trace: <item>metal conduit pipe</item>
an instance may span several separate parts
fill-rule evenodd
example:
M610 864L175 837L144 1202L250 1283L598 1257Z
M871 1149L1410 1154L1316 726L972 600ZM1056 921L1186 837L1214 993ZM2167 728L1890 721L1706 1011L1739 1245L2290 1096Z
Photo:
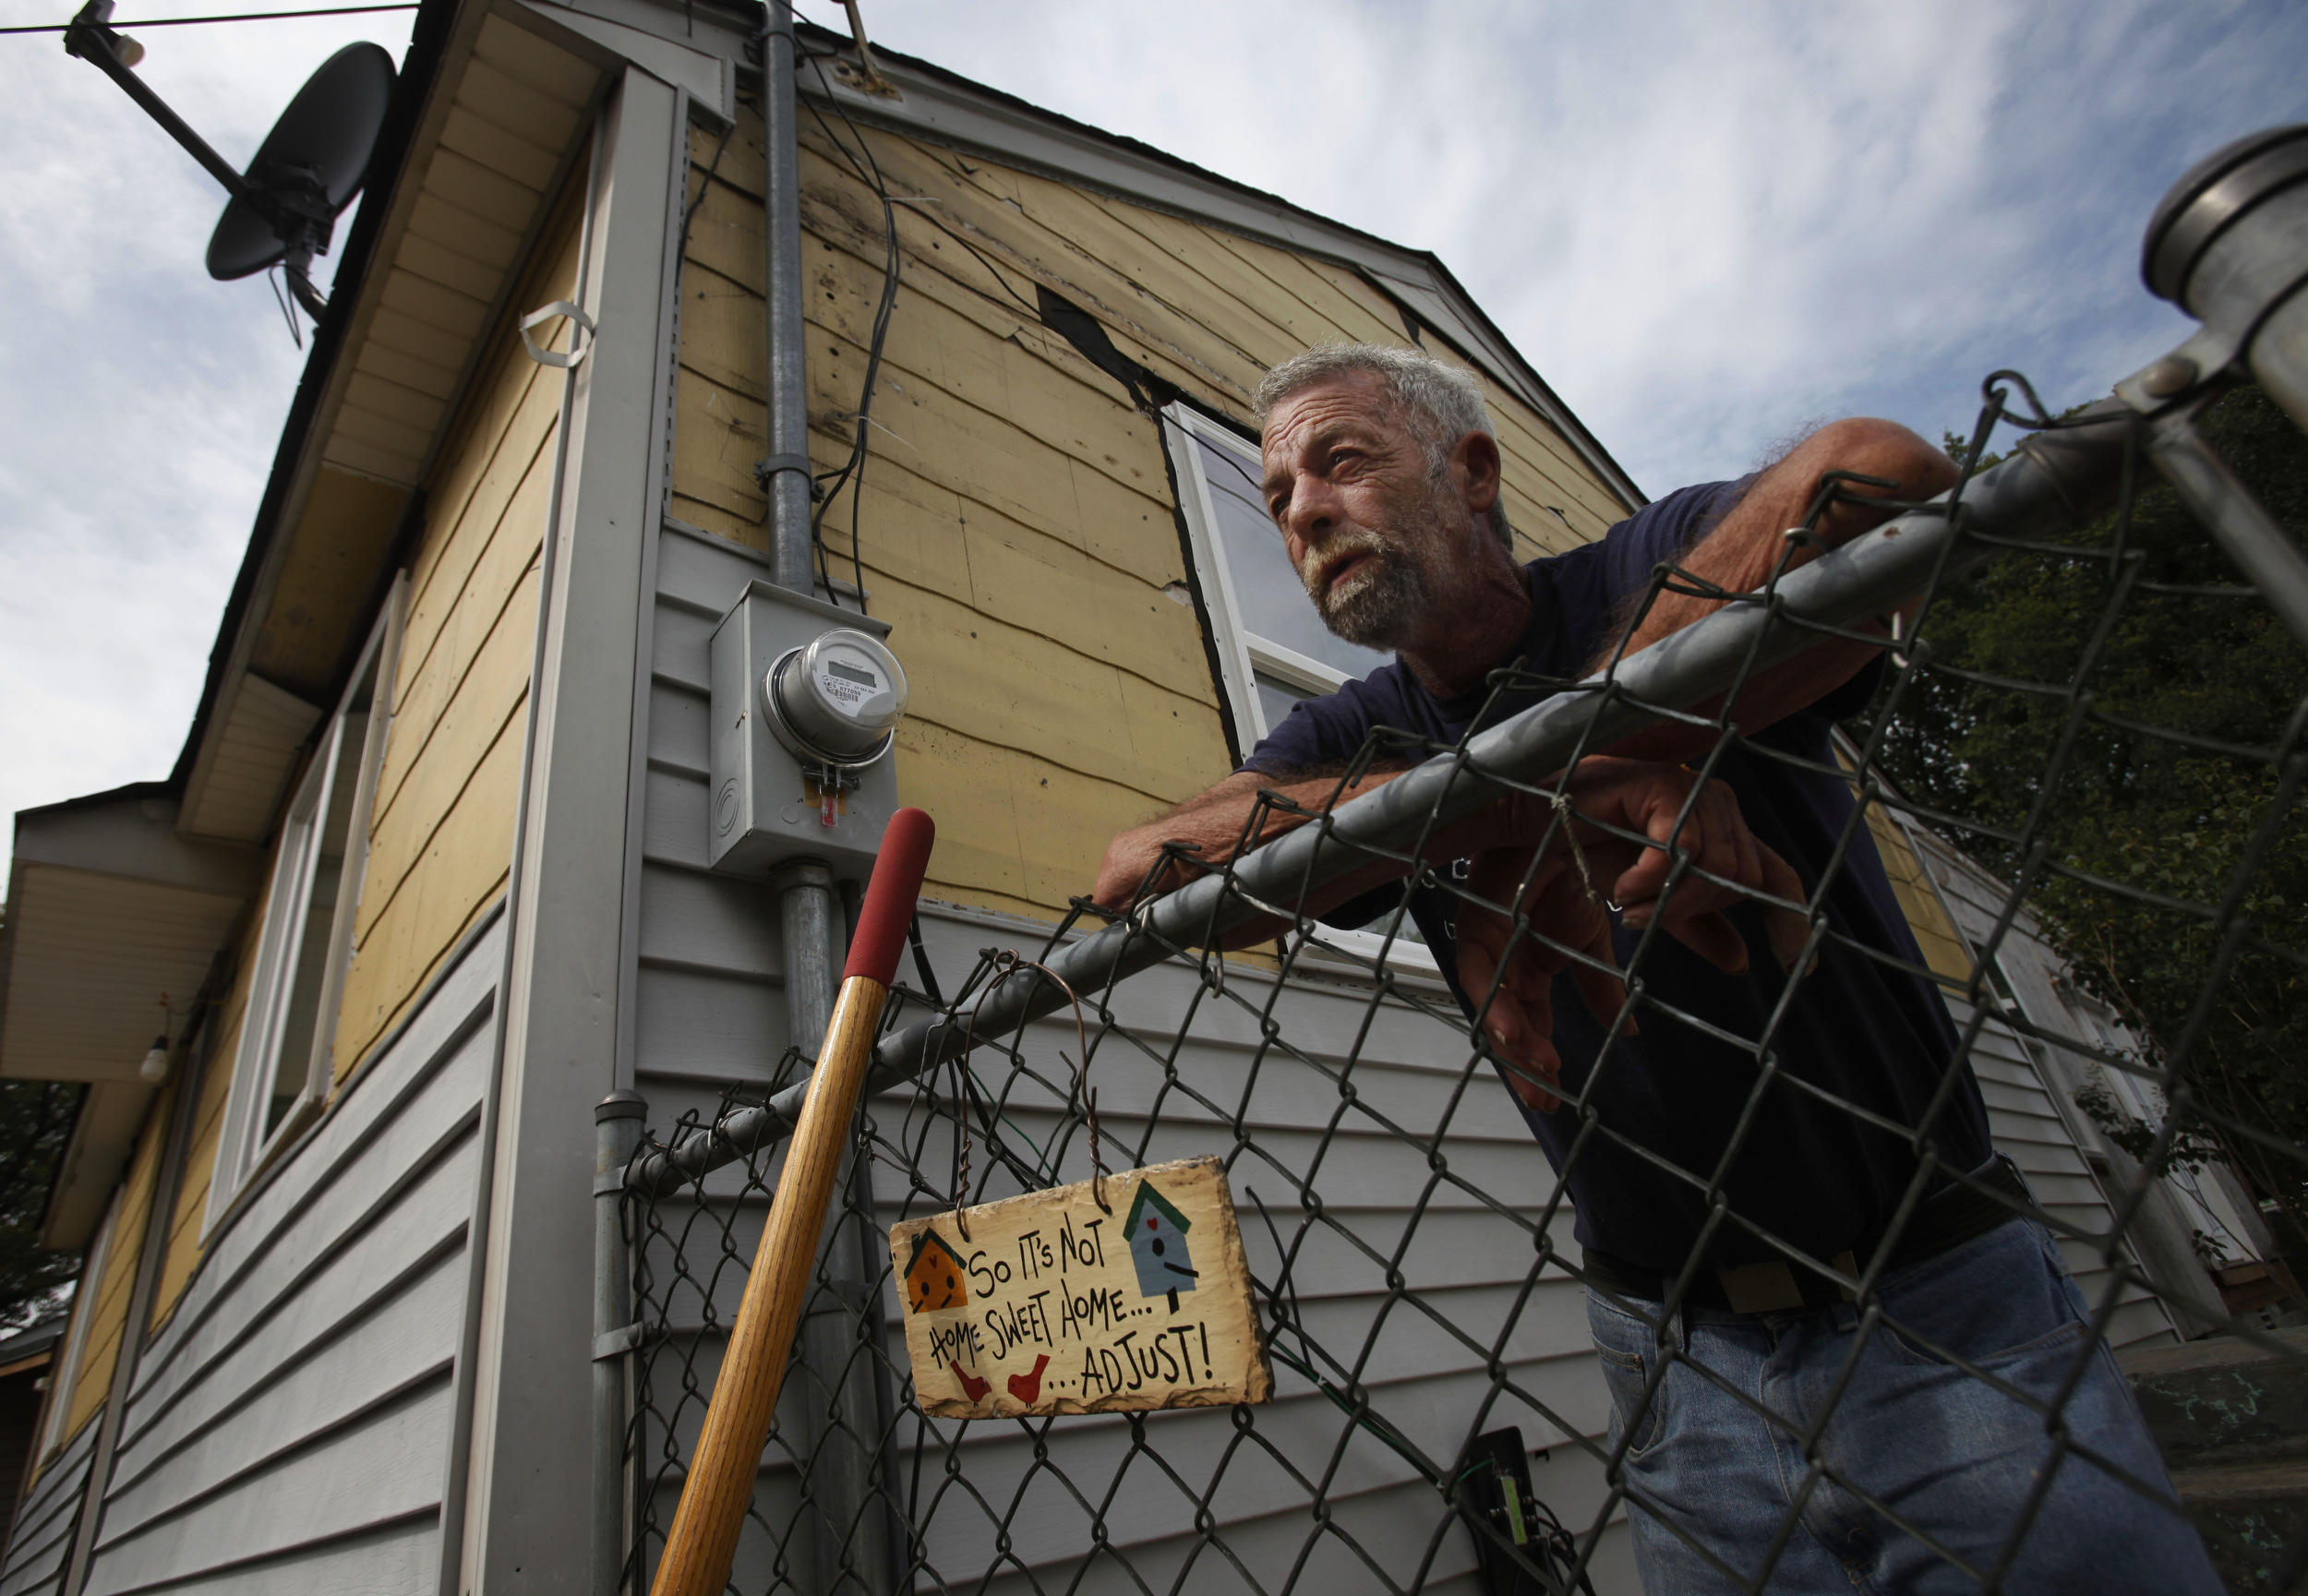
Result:
M1777 622L1774 613L1835 628L1866 623L1927 586L1936 570L1953 575L1989 560L1997 551L1969 534L2024 539L2086 523L2111 502L2138 419L2117 401L2108 401L2057 429L2032 435L2004 461L1964 486L1961 517L1951 518L1941 497L1785 575L1772 605L1732 604L1620 663L1616 691L1564 691L1473 738L1464 762L1445 753L1335 810L1327 824L1306 824L1240 859L1233 870L1244 893L1288 906L1307 883L1327 881L1367 862L1370 850L1404 851L1431 825L1457 821L1505 795L1504 781L1535 784L1562 767L1581 746L1605 746L1660 719L1651 705L1689 705L1720 693L1755 648L1757 670L1802 652L1819 634ZM1087 1002L1113 982L1164 961L1171 947L1205 947L1261 912L1212 875L1156 901L1144 915L1147 931L1116 923L1059 951L1048 963ZM782 1140L798 1116L807 1083L798 1084L636 1165L634 1186L664 1193ZM883 1040L866 1089L872 1093L921 1074L964 1050L961 1027L930 1020ZM988 992L972 1030L980 1043L995 1038L1065 1003L1054 984L1022 972Z
M799 1344L807 1377L797 1383L810 1456L811 1535L819 1564L816 1588L833 1596L886 1596L896 1589L892 1529L874 1484L882 1435L888 1427L871 1348L883 1335L869 1181L852 1152L836 1186L856 1200L832 1207L821 1240L819 1274L824 1287L803 1319ZM763 40L765 196L767 456L758 468L767 501L774 582L803 595L815 594L805 364L796 88L798 49L790 5L770 0ZM814 1062L833 1013L847 923L827 866L801 859L783 866L772 876L780 921L789 1041Z
M791 9L785 0L770 0L763 42L765 194L767 456L757 469L766 495L775 583L807 595L814 592L803 318L796 80L798 49Z

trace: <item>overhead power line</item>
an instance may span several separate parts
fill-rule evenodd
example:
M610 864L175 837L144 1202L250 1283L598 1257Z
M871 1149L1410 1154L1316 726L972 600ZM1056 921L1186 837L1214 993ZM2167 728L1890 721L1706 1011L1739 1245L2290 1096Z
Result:
M155 18L133 21L115 19L105 24L114 31L168 26L280 19L411 10L418 8L415 0L403 0L399 3L168 18ZM0 34L56 33L66 31L71 23L45 25L0 27Z

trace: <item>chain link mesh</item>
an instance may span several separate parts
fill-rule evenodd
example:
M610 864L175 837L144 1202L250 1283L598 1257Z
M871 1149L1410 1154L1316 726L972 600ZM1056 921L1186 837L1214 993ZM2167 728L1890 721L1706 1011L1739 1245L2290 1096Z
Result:
M1881 686L1825 762L1733 728L1741 689L1767 662L1758 645L1712 685L1724 708L1633 702L1615 671L1601 687L1497 672L1492 692L1583 691L1710 732L1702 775L1737 758L1796 768L1850 797L1827 877L1803 882L1801 968L1833 947L1938 988L1960 1038L1930 1100L1904 1121L1808 1079L1776 1047L1803 982L1749 1034L1728 1035L1653 973L1665 933L1654 924L1617 972L1533 922L1519 890L1496 901L1410 846L1331 852L1399 858L1415 886L1511 920L1515 938L1625 982L1626 996L1585 1079L1564 1087L1577 1134L1552 1170L1513 1110L1492 1044L1397 932L1339 934L1223 868L1225 905L1288 923L1280 938L1231 961L1135 916L1162 960L1131 978L1078 986L1088 1038L1079 1059L1072 1011L974 1033L971 1051L868 1098L808 1312L731 1581L737 1591L1564 1590L1627 1584L1623 1521L1650 1514L1734 1585L1761 1590L1809 1508L1829 1498L1987 1589L2003 1589L2057 1480L2072 1470L2116 1480L2146 1516L2182 1513L2168 1488L2068 1425L2071 1393L2108 1350L2219 1330L2297 1365L2296 1220L2308 1193L2308 1102L2293 1063L2302 1019L2302 651L2126 450L2111 510L2075 533L1969 531L1982 565L1942 556L1917 614L1893 630L1801 620L1763 592L1731 594L1671 567L1651 587L1772 610L1779 627L1881 651ZM904 1218L1088 1177L1094 1133L1109 1170L1217 1152L1229 1168L1279 1390L1271 1405L1205 1411L963 1422L929 1418L914 1402L884 1232ZM1957 1545L1881 1494L1830 1434L1842 1385L1787 1402L1691 1359L1684 1326L1719 1256L1761 1254L1833 1288L1851 1366L1877 1337L2036 1415L2041 1455L1989 1533ZM644 1344L635 1355L631 1590L646 1589L777 1175L774 1145L627 1201ZM1906 1319L1886 1288L1925 1202L1951 1186L2047 1227L2082 1287L2084 1318L2048 1398ZM1729 1199L1731 1168L1768 1102L1792 1092L1870 1125L1914 1166L1892 1220L1846 1254L1823 1258ZM1761 1566L1725 1564L1706 1525L1646 1494L1633 1462L1677 1366L1751 1414L1796 1462L1788 1507ZM1692 1165L1626 1134L1593 1104L1636 1029L1681 1024L1740 1051L1752 1076L1717 1160ZM1704 1215L1689 1254L1651 1301L1598 1276L1571 1237L1570 1175L1611 1148ZM1054 931L941 970L920 945L886 1024L962 1023L1012 958L1052 961L1107 918L1084 900ZM2250 390L2206 421L2271 501L2298 527L2298 437ZM1826 907L1834 873L1880 851L1917 936L1913 949L1859 937ZM1588 1342L1581 1284L1620 1302L1653 1339L1616 1423ZM2001 1147L2029 1168L2020 1187L1941 1155L1966 1074L1981 1080ZM2002 423L2054 428L2020 380L2000 373L1961 456L1964 500ZM2290 1589L2300 1560L2200 1513L2194 1520L2239 1582ZM1486 780L1551 807L1549 847L1578 818L1555 774L1606 738L1592 726L1568 762ZM687 1145L763 1099L727 1096L716 1113L655 1128L643 1154ZM1363 752L1364 770L1475 753L1381 734ZM1754 897L1675 848L1668 896L1700 878ZM826 1486L845 1448L864 1488ZM1291 803L1268 794L1244 840ZM1824 483L1809 527L1845 492ZM2172 1214L2193 1256L2171 1258ZM1523 1470L1510 1514L1499 1480Z

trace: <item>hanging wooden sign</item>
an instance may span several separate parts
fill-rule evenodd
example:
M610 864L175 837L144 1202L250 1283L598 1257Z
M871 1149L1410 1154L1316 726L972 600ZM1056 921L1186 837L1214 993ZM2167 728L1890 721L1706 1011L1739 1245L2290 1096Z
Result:
M1102 1206L1090 1181L969 1208L897 1225L889 1232L918 1402L932 1416L959 1418L1099 1412L1265 1402L1273 1388L1231 1194L1220 1160L1206 1156L1104 1177Z

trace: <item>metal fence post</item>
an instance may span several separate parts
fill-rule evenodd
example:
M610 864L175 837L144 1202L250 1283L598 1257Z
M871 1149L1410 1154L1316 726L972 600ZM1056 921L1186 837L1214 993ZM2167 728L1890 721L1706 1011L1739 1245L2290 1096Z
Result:
M623 1212L626 1170L638 1142L647 1104L637 1093L619 1089L596 1105L596 1162L594 1187L595 1207L593 1368L592 1596L619 1596L630 1541L626 1455L631 1355L641 1338L631 1302L631 1261Z
M2167 478L2303 642L2308 642L2308 557L2194 433L2191 419L2215 381L2242 364L2304 431L2308 426L2308 126L2270 129L2237 141L2202 161L2172 186L2151 221L2144 244L2143 273L2150 291L2182 306L2205 324L2195 336L2118 386L2119 395L2157 418L2152 450Z

